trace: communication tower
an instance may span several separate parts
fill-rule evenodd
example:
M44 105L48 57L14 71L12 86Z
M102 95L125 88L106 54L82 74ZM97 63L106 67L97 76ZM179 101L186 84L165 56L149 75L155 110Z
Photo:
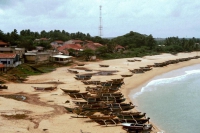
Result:
M100 19L99 31L99 35L101 38L102 34L102 32L103 26L102 28L102 23L101 10L102 6L100 4L100 15L99 19Z

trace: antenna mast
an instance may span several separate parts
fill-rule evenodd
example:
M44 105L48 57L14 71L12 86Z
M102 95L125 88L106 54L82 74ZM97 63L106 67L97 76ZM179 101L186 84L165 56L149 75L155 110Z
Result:
M102 6L100 4L100 15L99 19L100 19L99 31L99 35L101 38L102 34L102 30L103 26L102 28L102 23L101 10Z

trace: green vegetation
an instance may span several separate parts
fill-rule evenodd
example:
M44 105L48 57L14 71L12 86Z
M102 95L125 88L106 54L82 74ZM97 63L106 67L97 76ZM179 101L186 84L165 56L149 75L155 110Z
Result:
M25 64L22 64L14 68L13 68L8 71L7 72L7 73L3 76L9 80L16 82L16 81L20 82L24 81L27 77L27 76L43 74L44 73L51 72L57 68L57 67L66 66L66 65L50 63L44 64L37 65L39 64L33 65L34 64L29 64L23 63ZM69 63L68 65L70 65Z
M15 46L22 47L26 48L26 50L30 50L37 46L42 46L46 49L51 49L50 42L57 40L66 41L71 39L88 40L99 43L103 44L103 47L98 48L96 51L90 50L86 50L80 54L73 56L77 56L85 60L87 60L90 56L95 55L101 59L113 59L120 58L137 57L141 57L147 55L151 55L163 53L170 53L175 54L179 52L183 52L200 51L199 43L200 45L200 39L192 38L188 39L186 38L170 37L163 39L156 39L151 35L146 35L131 31L125 35L116 37L111 39L107 39L96 36L94 37L90 36L90 34L85 34L80 32L74 33L69 33L63 30L62 31L58 30L45 31L37 32L33 32L28 29L27 30L23 30L18 33L15 28L11 33L4 34L0 29L0 39L6 42L10 42L10 44ZM115 49L118 44L122 46L126 49L119 52ZM37 42L34 40L40 38L47 38L47 40ZM36 74L39 72L33 71L35 72L25 72L24 73ZM77 53L70 49L69 52L72 53Z

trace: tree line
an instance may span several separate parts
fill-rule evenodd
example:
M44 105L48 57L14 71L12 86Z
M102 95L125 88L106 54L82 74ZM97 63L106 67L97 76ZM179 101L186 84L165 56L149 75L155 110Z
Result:
M199 45L200 43L200 39L198 38L186 38L170 37L160 40L158 40L151 35L146 35L131 31L127 34L110 39L106 38L102 38L98 36L91 36L89 33L85 34L81 32L71 33L67 32L64 30L55 30L47 31L43 30L40 32L34 32L28 29L24 30L21 30L19 33L15 28L12 32L8 33L4 33L0 29L0 40L7 42L14 46L27 48L25 49L29 50L34 49L36 45L37 46L42 46L46 49L50 49L51 48L50 43L56 40L67 41L73 39L78 39L84 41L84 40L88 40L99 43L103 44L103 47L98 48L96 51L86 50L86 54L88 55L93 54L97 55L102 58L107 59L119 58L134 57L139 57L147 55L152 55L161 53L165 52L169 53L186 52L196 51L200 49ZM115 51L115 46L120 45L124 47L125 49L124 51L118 52ZM46 38L50 39L47 41L43 41L37 42L33 40L38 39L41 38Z

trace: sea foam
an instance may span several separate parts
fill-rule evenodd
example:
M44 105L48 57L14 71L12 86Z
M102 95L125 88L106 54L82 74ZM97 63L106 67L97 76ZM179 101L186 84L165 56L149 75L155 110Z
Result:
M133 99L139 96L140 95L145 92L152 91L158 90L156 89L160 87L158 86L162 86L166 84L173 84L178 82L179 81L183 81L186 77L191 75L193 76L197 74L200 74L200 69L198 70L190 70L184 71L186 72L182 75L177 76L168 78L156 79L160 77L159 76L152 80L143 87L142 87L140 91L136 93L132 96L131 96Z

